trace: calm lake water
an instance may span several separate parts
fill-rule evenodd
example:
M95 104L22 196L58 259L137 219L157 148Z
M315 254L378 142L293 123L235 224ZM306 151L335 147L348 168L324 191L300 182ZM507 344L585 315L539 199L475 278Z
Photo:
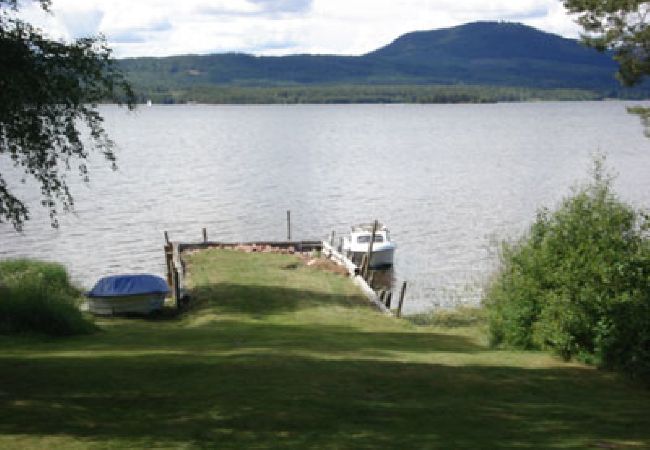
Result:
M168 230L173 240L200 240L202 227L207 227L210 240L285 239L285 210L292 210L293 238L302 239L325 238L334 229L341 235L353 224L379 219L388 225L397 244L396 279L409 281L406 309L411 312L480 301L481 287L497 264L497 242L520 235L531 223L539 206L555 206L575 185L588 179L591 157L596 152L607 153L609 167L619 174L615 186L622 197L638 207L650 207L650 146L636 117L626 114L623 102L464 105L153 106L129 113L116 107L103 107L108 131L119 146L119 171L113 172L98 158L91 163L91 182L87 186L73 178L76 212L62 216L60 229L51 229L46 214L38 207L38 189L17 184L18 177L8 176L21 195L31 199L33 218L20 235L7 225L0 225L0 258L26 256L65 262L78 282L89 288L98 277L106 274L142 271L164 273L163 230ZM0 159L2 173L9 171L8 161Z

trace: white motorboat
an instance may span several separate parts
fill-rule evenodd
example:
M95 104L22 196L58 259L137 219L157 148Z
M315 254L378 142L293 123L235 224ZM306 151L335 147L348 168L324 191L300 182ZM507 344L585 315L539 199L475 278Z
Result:
M346 255L357 265L361 263L363 256L368 253L369 246L372 236L373 228L374 224L361 224L353 227L349 235L343 238L342 249L342 253ZM372 249L372 255L368 267L375 268L389 267L393 265L393 259L396 246L390 239L390 234L388 229L384 225L379 225L375 234Z

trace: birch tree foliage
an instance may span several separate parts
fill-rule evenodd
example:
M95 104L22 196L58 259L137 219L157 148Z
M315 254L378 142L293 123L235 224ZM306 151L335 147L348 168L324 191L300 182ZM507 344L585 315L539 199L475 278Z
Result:
M569 12L577 15L577 22L584 28L583 40L586 44L601 51L612 51L614 59L618 62L620 66L617 76L622 83L627 86L632 86L642 81L650 72L650 29L648 25L648 15L650 11L650 2L634 0L565 0L564 4Z
M650 28L648 23L650 10L650 2L634 0L564 0L564 4L569 12L577 15L577 21L585 31L582 38L586 44L600 51L611 51L615 60L619 63L617 77L624 86L633 86L642 82L650 73ZM650 138L650 108L638 107L628 108L628 112L639 116L645 128L645 135Z
M68 172L75 171L86 182L89 175L86 161L91 151L100 152L111 165L115 167L114 145L106 132L98 107L99 102L113 102L133 108L135 101L133 90L116 65L105 39L101 36L82 38L69 43L50 39L39 29L18 17L18 0L0 0L0 222L10 223L19 231L30 215L29 206L14 194L8 184L6 176L9 171L18 171L23 183L36 182L41 190L41 205L48 209L52 226L58 226L57 214L62 210L70 210L75 203L66 180ZM50 12L51 0L38 0L40 7Z

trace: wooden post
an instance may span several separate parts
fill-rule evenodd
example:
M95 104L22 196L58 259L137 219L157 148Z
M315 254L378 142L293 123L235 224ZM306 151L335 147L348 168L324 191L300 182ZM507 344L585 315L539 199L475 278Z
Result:
M390 310L392 298L392 291L388 291L387 296L386 294L385 304L386 308Z
M364 279L366 278L368 255L366 254L364 255L363 256L361 262L360 270L360 274Z
M290 241L291 241L291 214L290 210L287 210L287 240Z
M166 267L167 269L167 283L171 288L173 281L172 266L173 268L173 249L171 244L166 244L164 247Z
M404 300L407 283L408 282L404 281L401 288L400 296L399 300L397 313L397 317L401 317L403 304Z
M375 237L377 230L378 226L378 222L379 221L375 220L373 226L373 228L369 243L367 255L368 255L367 260L366 276L368 275L367 272L368 268L370 265L372 256Z
M207 230L206 228L202 228L203 240L204 245L206 242L207 244Z
M167 231L164 231L164 236L166 244L170 244L169 236Z
M180 285L179 274L177 268L173 268L173 285L174 297L176 304L177 309L181 309L181 300Z

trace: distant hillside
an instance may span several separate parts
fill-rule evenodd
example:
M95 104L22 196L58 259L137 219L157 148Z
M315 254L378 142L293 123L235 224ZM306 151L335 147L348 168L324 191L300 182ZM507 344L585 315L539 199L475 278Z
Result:
M618 87L614 75L618 65L608 56L586 47L579 42L535 29L521 24L492 22L476 22L448 29L408 33L398 38L392 43L369 54L364 57L392 63L405 75L424 78L433 77L450 82L552 88L608 89Z
M386 46L362 56L296 55L280 57L260 57L244 54L185 55L160 58L142 58L124 59L121 63L138 90L145 96L173 95L191 90L204 92L211 87L271 87L351 85L467 85L519 87L537 89L573 89L595 91L605 95L617 95L621 89L614 77L617 65L609 56L585 47L576 41L548 33L520 24L496 22L477 22L447 29L407 33Z

